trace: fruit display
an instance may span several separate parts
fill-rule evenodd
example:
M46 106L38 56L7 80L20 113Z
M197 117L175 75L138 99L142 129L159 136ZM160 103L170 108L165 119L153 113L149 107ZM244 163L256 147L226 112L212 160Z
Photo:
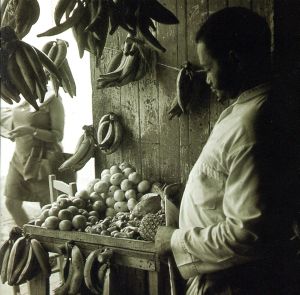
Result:
M40 14L40 8L39 4L37 0L8 0L3 2L1 9L1 27L10 26L16 33L19 39L24 38L29 32L32 26L36 23L39 18Z
M31 222L31 224L53 230L70 231L77 231L108 236L118 238L153 240L157 226L165 224L164 209L162 200L163 190L163 186L157 182L153 183L146 179L143 179L141 174L136 171L135 167L125 161L121 163L112 165L110 168L103 169L99 178L92 180L85 189L77 191L73 197L66 194L59 195L56 201L43 207L40 216ZM150 234L145 234L146 230Z
M141 39L154 49L163 52L166 50L153 35L149 28L155 31L156 29L153 21L168 25L173 24L178 24L178 20L174 14L156 0L147 1L99 0L59 0L56 5L54 12L54 16L55 26L42 33L38 34L39 37L46 36L51 36L59 34L71 28L77 42L80 58L86 50L94 54L99 58L101 57L106 41L108 34L112 35L120 27L132 35Z
M50 79L57 96L58 94L58 90L61 85L64 91L70 95L71 97L76 96L76 84L68 62L67 57L67 51L69 45L67 41L61 39L57 39L54 41L49 41L43 46L42 50L53 62L58 69L61 77L61 84L54 75L50 73Z
M91 159L94 154L95 149L97 145L96 143L96 139L94 135L94 129L92 125L84 125L83 128L84 132L80 137L77 143L77 145L73 154L73 155L60 165L59 169L58 167L59 171L63 171L68 170L77 171L83 168L87 162Z
M0 28L1 38L1 49L0 53L2 62L1 69L1 98L7 103L12 104L21 100L20 95L37 110L39 109L36 100L43 102L47 91L47 85L48 81L46 73L46 70L59 81L61 81L61 76L56 66L48 56L33 46L19 39L13 29L8 26Z
M51 269L49 261L49 256L39 241L27 235L23 235L21 228L15 227L10 231L9 238L2 245L0 249L1 280L3 284L7 282L10 285L18 285L30 280L40 272L42 272L47 277L49 277L51 273Z
M119 147L121 143L123 135L123 129L119 116L112 112L111 112L102 116L99 122L97 133L97 138L98 146L103 153L106 154L110 154L116 151Z
M140 42L130 34L127 35L123 49L115 54L110 61L108 67L107 73L103 74L100 74L97 80L98 84L97 87L100 88L117 87L123 86L131 82L137 81L143 78L150 69L153 61L153 57L152 50L147 46Z

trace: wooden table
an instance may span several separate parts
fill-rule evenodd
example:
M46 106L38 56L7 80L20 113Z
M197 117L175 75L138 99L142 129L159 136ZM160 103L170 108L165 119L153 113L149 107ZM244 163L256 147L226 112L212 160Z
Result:
M124 294L163 295L169 294L169 283L167 266L159 261L158 257L155 251L154 243L146 241L128 239L114 238L100 235L74 231L64 231L52 230L30 225L24 225L24 232L30 235L41 242L46 251L56 253L60 253L58 246L64 245L66 241L72 240L81 250L85 257L92 251L98 248L108 248L113 250L113 256L111 260L112 270L112 286L111 295L120 295ZM44 276L40 274L29 282L30 295L44 295L49 294L49 283Z

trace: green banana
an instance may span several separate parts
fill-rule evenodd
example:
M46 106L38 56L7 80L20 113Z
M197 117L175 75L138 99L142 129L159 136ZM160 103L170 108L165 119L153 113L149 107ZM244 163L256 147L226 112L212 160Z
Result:
M7 248L6 249L5 253L4 253L1 267L1 271L0 276L1 274L1 280L4 285L7 281L7 276L8 264L10 256L11 250L13 246L14 241L9 239L9 243Z
M15 56L11 56L8 62L7 69L7 73L8 71L9 78L12 83L21 94L22 94L26 101L27 101L37 110L39 110L39 106L37 105L36 100L33 93L31 91L23 77L20 69L16 62Z
M72 263L71 267L73 268L73 273L71 277L70 287L68 293L70 295L76 295L78 292L84 278L84 260L81 252L78 246L74 245L73 245L71 253L71 259Z
M61 23L58 25L54 27L53 27L46 31L37 35L39 37L47 36L51 36L59 34L67 30L80 22L81 19L84 14L85 10L82 3L79 0L78 3L78 7L74 9L74 11L71 17L67 18L65 22Z
M48 253L43 247L37 239L31 238L30 240L31 246L33 250L35 256L42 271L44 275L44 276L48 278L51 274L51 267L49 263L49 257Z
M59 0L56 5L54 9L54 20L56 25L59 25L62 18L70 2L70 0ZM72 1L75 2L77 1Z

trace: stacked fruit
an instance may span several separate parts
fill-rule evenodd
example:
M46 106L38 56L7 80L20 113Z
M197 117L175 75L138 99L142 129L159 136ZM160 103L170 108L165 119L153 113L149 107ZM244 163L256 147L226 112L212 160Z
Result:
M29 236L23 236L20 228L12 228L9 239L4 242L0 249L0 256L1 278L3 284L7 282L10 285L17 285L22 284L28 280L30 280L40 272L42 271L45 276L49 277L51 273L51 268L49 262L48 252L44 250L39 241Z
M18 39L17 35L11 27L7 26L0 29L1 37L1 52L0 50L2 66L1 67L1 98L9 104L13 104L13 101L18 102L21 100L20 93L37 111L39 108L36 101L38 99L43 103L47 89L48 79L44 68L58 79L58 81L61 81L60 73L55 65L48 56L41 51L25 42Z
M111 112L101 117L98 128L97 135L97 139L98 145L101 151L105 154L110 154L116 151L120 145L122 140L123 134L123 128L121 124L120 119L115 113Z
M69 45L67 41L60 39L56 39L56 41L49 41L43 46L42 51L51 59L58 69L60 73L61 77L61 84L54 75L50 73L50 79L52 83L54 90L58 96L58 89L61 85L67 94L68 92L71 97L76 96L76 84L67 59L67 50Z
M151 49L147 46L140 42L130 34L127 35L123 49L116 53L112 58L108 66L107 73L101 74L97 81L98 81L98 88L105 88L109 87L122 86L134 81L137 81L143 78L150 69L153 61L154 56Z
M126 162L117 165L113 165L108 169L104 169L101 173L101 178L94 179L88 185L86 189L76 192L75 196L69 196L66 194L61 194L56 201L51 204L46 205L42 208L40 216L31 223L36 225L55 230L65 230L69 231L74 230L116 237L129 238L135 239L140 238L139 227L144 216L149 213L155 214L154 219L162 220L163 210L161 204L161 199L160 192L151 192L153 186L149 180L143 179L133 166Z
M40 9L39 4L37 0L4 0L1 9L1 27L6 26L10 26L16 32L17 36L21 39L27 35L31 29L32 25L36 23L39 17L40 13Z

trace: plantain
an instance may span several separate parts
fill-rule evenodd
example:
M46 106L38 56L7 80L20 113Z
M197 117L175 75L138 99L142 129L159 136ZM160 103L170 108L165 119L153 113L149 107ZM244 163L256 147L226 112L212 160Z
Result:
M16 282L17 285L25 283L27 280L31 280L37 273L40 269L39 265L33 251L33 249L30 242L29 247L28 255L24 257L26 257L26 262L21 272L20 273L18 278Z
M102 149L108 149L111 145L113 143L114 137L114 131L115 133L114 126L114 121L110 119L108 129L106 134L105 135L105 136L98 144L101 150Z
M72 2L76 2L76 0L58 0L54 9L54 21L56 25L59 25L62 18L67 8L71 1Z
M189 104L191 98L191 94L190 94L192 86L192 81L194 73L190 62L186 62L183 66L181 70L179 71L176 82L176 88L177 94L178 104L181 109L183 113L186 113L186 109L188 104Z
M33 70L29 62L25 53L22 48L23 47L19 47L16 51L15 54L16 62L26 83L34 97L37 97L35 82L35 75Z
M84 278L84 260L81 252L78 246L74 245L73 245L71 253L71 257L73 272L71 278L70 285L68 293L69 295L73 295L77 294L80 288Z
M24 254L27 244L27 239L23 236L21 236L15 241L11 249L8 262L7 269L7 278L8 284L12 285L12 277L13 273L16 269L19 262Z
M66 78L68 79L70 90L69 94L72 96L76 96L76 84L71 70L68 62L66 58L59 69L62 71L62 75L67 77Z
M112 142L110 146L107 148L102 149L102 152L107 155L112 153L116 151L119 147L121 143L123 135L123 129L121 124L119 120L115 118L113 126L114 128L114 137Z
M57 68L61 68L60 67L66 58L67 54L67 50L68 46L69 46L67 41L61 39L57 39L56 41L57 47L57 53L53 61Z
M118 50L116 54L114 54L110 60L108 65L107 68L107 73L112 72L116 70L120 64L123 57L123 52L122 50Z
M23 49L28 61L30 64L34 72L35 76L35 78L40 87L46 92L47 90L47 84L48 80L42 65L41 61L38 56L36 50L30 45L24 42L23 44L22 42L22 49Z
M84 14L85 10L82 3L79 0L78 2L77 1L78 5L75 9L71 17L67 18L65 22L61 23L58 25L54 27L53 27L46 31L37 35L39 37L47 36L51 36L59 34L67 30L80 22L81 19Z
M49 277L51 273L51 267L49 263L49 257L48 253L43 247L37 239L31 238L30 240L31 246L33 250L35 256L38 262L39 266L43 273L45 277Z
M54 43L56 43L56 41L50 41L46 43L45 43L42 48L42 50L47 56Z
M86 161L84 164L88 161L86 158L87 154L91 155L91 151L94 147L95 142L93 138L93 127L91 126L84 126L83 129L85 130L83 136L81 136L76 147L74 154L59 167L59 171L70 170L75 170L81 169L82 162ZM91 158L91 156L88 157Z
M25 237L25 242L26 242L25 246L21 249L18 249L16 250L20 252L19 257L20 255L19 259L16 259L16 262L12 269L12 273L9 273L8 271L8 284L11 285L16 285L17 282L22 272L22 271L26 264L31 247L29 239ZM13 255L13 251L11 251L11 255ZM17 242L16 240L15 245Z
M16 88L23 96L25 100L29 102L36 110L40 110L36 102L36 98L26 83L23 76L22 77L21 71L19 67L16 62L15 56L11 56L8 61L7 70L9 78L12 83Z
M43 66L52 74L56 76L56 77L59 81L61 84L61 77L59 72L57 68L51 59L44 53L38 49L34 47L33 47L35 50Z
M8 239L4 241L0 248L0 271L3 263L4 257L6 252L9 247L10 243L10 240Z
M4 253L1 268L1 280L4 285L7 281L7 274L8 266L10 255L13 245L14 241L10 239L9 240L8 247L6 249Z
M98 294L102 291L97 281L97 276L96 278L95 273L99 271L98 270L100 266L100 264L97 259L98 254L103 250L100 249L96 249L90 253L86 259L86 261L84 267L84 280L86 285L90 291L94 294Z

